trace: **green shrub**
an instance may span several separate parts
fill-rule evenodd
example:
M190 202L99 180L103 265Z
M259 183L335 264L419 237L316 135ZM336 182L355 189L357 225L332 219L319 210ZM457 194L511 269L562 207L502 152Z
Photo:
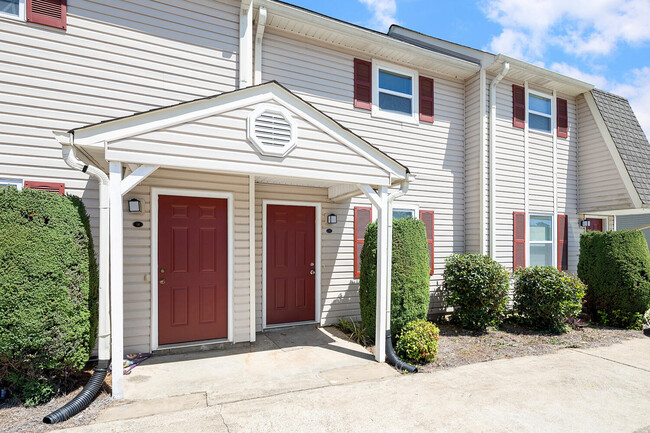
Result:
M439 330L434 324L424 320L417 320L408 323L402 330L399 336L395 349L397 354L401 359L416 363L424 363L433 362L437 353L439 336Z
M537 329L554 332L564 332L566 328L566 321L579 315L582 308L582 300L585 295L585 286L577 277L565 273L551 266L535 266L522 269L518 269L515 273L514 298L514 308L524 319L530 325Z
M586 298L586 310L594 320L599 320L598 311L602 311L612 318L614 310L620 315L632 318L635 313L642 315L650 308L650 255L645 238L639 230L629 230L628 231L590 232L582 233L580 241L580 256L578 266L578 275L588 288Z
M488 256L473 254L458 255L454 254L446 259L446 264L443 287L446 303L454 308L452 319L458 322L465 328L483 330L490 326L497 326L503 321L507 308L509 285L509 274L505 268Z
M425 227L421 221L411 218L393 219L391 310L391 330L394 336L410 321L418 319L426 319L429 303L429 282L430 274L428 250ZM377 257L377 223L370 223L367 229L361 256L360 285L360 303L362 322L370 337L375 338L375 330L377 273L376 269Z
M601 310L597 311L597 319L602 325L636 330L642 330L646 320L645 316L639 313L634 313L624 312L620 310L614 310L609 313Z
M361 345L366 346L370 345L372 339L368 334L366 329L361 322L357 322L352 320L348 320L341 318L334 326L349 336L350 339Z
M9 387L28 404L36 404L49 400L60 388L62 379L69 372L81 369L87 361L96 339L98 282L97 268L87 215L80 198L27 189L19 191L14 188L0 188L0 375L0 382Z

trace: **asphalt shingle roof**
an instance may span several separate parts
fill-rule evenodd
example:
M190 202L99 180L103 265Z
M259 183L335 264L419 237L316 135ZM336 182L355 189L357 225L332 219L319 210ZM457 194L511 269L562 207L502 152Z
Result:
M627 99L595 88L591 92L607 128L636 189L643 203L650 204L650 144L635 115Z

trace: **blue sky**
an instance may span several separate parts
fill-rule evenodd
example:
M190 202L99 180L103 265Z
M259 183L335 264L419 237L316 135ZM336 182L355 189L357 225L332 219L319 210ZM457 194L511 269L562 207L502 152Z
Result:
M646 134L650 137L650 0L406 0L286 0L292 3L340 19L380 31L386 31L392 22L442 39L495 53L503 53L591 83L604 90L616 93L629 99Z

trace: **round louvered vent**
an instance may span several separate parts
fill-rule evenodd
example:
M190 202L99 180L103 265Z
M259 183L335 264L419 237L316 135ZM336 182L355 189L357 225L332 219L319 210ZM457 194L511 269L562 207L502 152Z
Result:
M248 118L248 137L252 144L264 155L279 156L285 156L295 145L296 128L292 121L291 114L283 108L276 106L266 104L257 108Z

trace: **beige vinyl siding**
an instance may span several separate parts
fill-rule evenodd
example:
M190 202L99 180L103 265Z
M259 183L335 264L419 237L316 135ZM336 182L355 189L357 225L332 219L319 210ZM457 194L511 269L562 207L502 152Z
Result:
M480 162L480 149L483 144L480 141L481 120L480 115L480 85L479 74L465 82L465 151L466 155L465 164L465 249L466 253L480 253L480 236L479 215L481 195L479 186Z
M249 340L249 273L248 260L249 256L248 177L180 170L159 169L124 197L125 201L135 197L143 204L143 212L139 214L124 211L124 345L126 353L150 351L152 310L151 305L152 286L151 279L156 279L158 275L151 275L151 220L152 216L151 201L151 187L234 193L234 269L233 300L234 336L235 342ZM138 229L132 225L133 221L140 221L145 224Z
M262 59L263 81L276 80L360 136L408 167L416 177L407 195L396 202L394 207L399 207L401 203L414 205L435 211L435 274L431 279L431 289L434 294L441 280L445 258L452 253L462 253L465 249L465 148L465 92L464 83L442 79L434 75L435 86L434 106L435 124L409 124L371 117L370 111L353 108L353 55L295 40L281 34L269 32L264 37ZM338 317L358 316L358 305L355 300L358 283L353 278L353 206L369 204L362 196L340 205L340 219L345 221L341 234L340 250L332 250L333 257L324 257L324 263L335 262L334 277L328 282L323 278L323 292L338 293L345 302L333 302L331 307L325 306L324 321L330 323ZM440 307L440 300L434 295L432 307ZM427 71L417 71L422 75L431 76Z
M581 213L614 209L626 209L634 207L605 141L598 129L594 115L589 108L583 96L578 97L579 141L578 154L580 167L579 176L579 208Z
M0 67L0 177L65 183L67 192L81 196L90 215L96 247L98 243L98 200L97 183L86 175L68 168L61 159L60 147L52 135L52 130L67 130L79 126L231 90L236 88L239 14L239 2L234 0L150 1L68 0L67 31L54 30L48 27L1 18ZM142 280L148 272L140 262L148 254L149 240L133 233L132 215L126 215L125 231L135 237L125 236L125 246L129 255L125 260L125 280L129 286L125 299L125 345L128 351L149 350L150 295L141 289L151 284ZM143 194L142 186L132 194Z

